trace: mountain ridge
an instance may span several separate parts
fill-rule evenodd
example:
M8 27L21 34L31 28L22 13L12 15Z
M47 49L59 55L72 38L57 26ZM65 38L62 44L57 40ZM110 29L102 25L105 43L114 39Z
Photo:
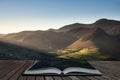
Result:
M58 50L68 48L95 48L99 49L98 51L104 54L109 54L116 57L120 57L120 52L119 48L120 42L120 21L111 20L107 19L101 19L91 24L84 24L76 23L64 26L58 29L51 29L44 31L39 30L35 31L24 31L16 33L7 34L7 35L1 37L1 39L8 41L8 42L24 46L37 49L40 50L44 50L49 52L51 51L55 51L57 53Z
M9 34L3 37L4 39L13 41L13 42L15 41L28 46L31 47L37 48L38 49L49 50L53 50L63 48L70 44L72 42L76 40L76 38L71 35L64 33L59 32L58 34L58 32L48 31L31 31L33 32L29 32L25 33L27 32L23 32L17 33Z
M62 28L62 31L67 31L78 28L89 28L98 27L106 31L108 34L113 35L118 35L119 34L120 36L120 21L116 20L111 20L103 18L104 19L100 19L94 22L95 23L87 24L77 23L77 27L73 25L75 25L76 24L71 24L63 27L58 30L59 31L60 29L60 32Z

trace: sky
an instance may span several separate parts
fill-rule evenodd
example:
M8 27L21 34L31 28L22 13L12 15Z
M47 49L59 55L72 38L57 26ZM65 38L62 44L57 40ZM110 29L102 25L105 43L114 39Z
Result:
M5 34L9 33L18 32L26 30L46 30L50 28L58 29L59 28L65 25L71 24L74 23L85 23L87 24L92 23L99 19L104 18L118 20L120 20L120 0L0 0L0 33L4 33Z

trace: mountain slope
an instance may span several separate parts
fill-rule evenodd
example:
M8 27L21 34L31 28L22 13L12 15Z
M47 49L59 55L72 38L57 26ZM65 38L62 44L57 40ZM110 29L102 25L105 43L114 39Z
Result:
M50 31L24 31L24 32L9 34L3 37L3 38L7 40L11 40L13 42L17 42L22 45L27 46L41 50L45 50L46 51L59 49L67 47L69 45L77 39L71 35L65 33Z
M120 34L120 21L115 20L101 19L92 24L92 27L98 27L102 29L108 33L114 35Z
M6 35L4 34L0 34L0 38Z
M59 30L58 28L58 32L66 32L70 30L79 28L84 27L88 27L88 25L86 24L75 23L73 24L67 25L63 27L62 26Z
M21 46L20 46L13 44L8 43L4 41L0 40L0 59L21 59L19 60L23 59L21 60L26 59L24 60L29 59L34 59L35 60L36 59L41 60L48 59L54 56L42 51L38 51L31 49Z
M103 19L105 18L101 19L100 19L95 22L91 24L85 24L77 23L68 25L63 27L58 30L59 31L66 32L74 29L83 28L94 28L95 27L100 28L107 32L108 34L113 35L120 35L120 21L115 20Z
M120 58L120 49L119 51L120 45L119 46L120 42L116 39L113 37L109 35L103 30L99 28L91 28L93 29L88 29L88 31L86 32L87 31L82 32L85 34L84 35L81 35L79 39L67 47L68 48L90 48L88 49L93 48L98 48L98 50L102 53L106 54L110 54L117 57L119 56ZM86 34L85 33L85 32L87 33L88 32L90 33Z

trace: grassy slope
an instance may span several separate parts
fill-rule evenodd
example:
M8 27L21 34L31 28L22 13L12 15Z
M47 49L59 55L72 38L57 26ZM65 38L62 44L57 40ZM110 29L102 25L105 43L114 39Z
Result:
M118 60L113 58L109 55L101 54L100 51L99 53L97 49L92 49L84 48L82 49L68 49L62 50L60 51L59 49L58 53L61 55L57 57L67 59L69 59L77 61L84 60Z

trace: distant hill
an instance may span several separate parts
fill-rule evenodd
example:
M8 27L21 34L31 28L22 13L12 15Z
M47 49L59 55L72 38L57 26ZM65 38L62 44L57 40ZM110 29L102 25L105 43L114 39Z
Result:
M76 38L71 35L65 33L59 32L49 31L49 30L47 31L25 31L17 33L9 34L3 37L4 39L9 40L14 43L17 42L18 42L18 44L30 47L47 51L59 49L67 47L69 45L74 42L77 38Z
M92 24L92 27L98 27L104 30L108 33L113 35L117 35L120 34L120 21L112 20L105 19L101 19Z
M56 31L62 32L66 32L69 31L73 29L78 29L76 28L85 27L83 28L90 26L86 24L77 23L72 24L68 25L67 25L63 27L62 27Z
M61 31L63 32L66 31L64 32L69 31L74 29L83 28L89 28L98 27L102 29L108 33L108 34L115 35L120 35L120 21L115 20L103 19L105 18L101 19L100 19L95 22L91 24L86 24L76 23L68 25L65 26L59 29L58 31Z
M6 35L4 34L0 34L0 38Z

